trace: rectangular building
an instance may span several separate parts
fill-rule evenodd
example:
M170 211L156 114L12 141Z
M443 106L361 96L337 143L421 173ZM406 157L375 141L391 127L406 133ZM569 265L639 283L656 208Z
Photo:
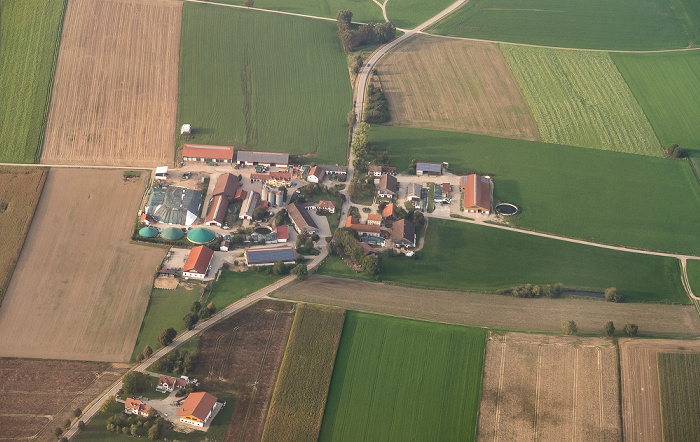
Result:
M267 266L272 265L279 260L285 264L296 264L297 256L295 249L292 247L281 247L279 248L271 248L249 249L245 249L245 254L246 264L249 266Z
M463 211L469 213L477 213L490 214L492 203L492 183L489 177L472 174L461 178L460 188L464 191L463 200Z
M214 251L205 246L197 246L192 249L187 259L183 268L183 276L186 279L192 278L197 279L203 279L207 276L208 272L211 268L211 261Z
M416 175L433 175L437 176L442 174L442 165L433 163L416 163Z
M285 153L257 152L253 151L239 151L236 156L236 162L240 165L252 166L263 165L270 167L287 167L289 163L289 154Z
M297 232L301 233L312 234L318 230L318 227L307 210L296 203L294 203L287 206L287 211Z
M227 163L232 163L234 154L234 146L201 145L187 144L183 146L183 160L188 161L216 162Z

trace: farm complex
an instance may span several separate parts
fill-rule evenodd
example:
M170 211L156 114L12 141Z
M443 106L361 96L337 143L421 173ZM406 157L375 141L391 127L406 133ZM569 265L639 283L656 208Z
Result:
M700 136L700 13L696 0L519 0L297 0L0 0L0 355L0 439L35 441L96 440L269 441L684 441L697 439L700 389Z

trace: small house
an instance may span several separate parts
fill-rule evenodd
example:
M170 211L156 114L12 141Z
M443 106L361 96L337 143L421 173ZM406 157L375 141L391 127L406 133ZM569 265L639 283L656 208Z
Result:
M325 170L323 169L319 166L314 166L309 172L307 176L307 181L313 183L319 183L323 181L323 178L325 174Z
M398 182L395 176L387 174L385 174L380 177L378 191L378 196L382 198L395 198L398 191Z
M411 221L405 219L401 219L393 224L391 238L396 248L414 248L416 245L416 239L415 228Z

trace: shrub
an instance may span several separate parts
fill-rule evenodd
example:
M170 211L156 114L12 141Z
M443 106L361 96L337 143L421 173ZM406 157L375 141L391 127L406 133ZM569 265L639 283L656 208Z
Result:
M576 323L572 320L566 320L562 322L562 332L568 335L572 335L576 333L577 333L578 329Z
M606 301L611 302L620 303L618 302L623 302L624 299L622 294L618 293L616 288L614 287L610 287L605 290L604 295Z
M634 337L636 336L638 331L638 327L636 324L628 323L627 322L624 327L625 334L630 337Z

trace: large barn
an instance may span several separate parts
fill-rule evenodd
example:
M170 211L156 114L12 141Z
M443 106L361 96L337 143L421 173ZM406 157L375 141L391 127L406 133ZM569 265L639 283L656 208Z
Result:
M183 146L183 160L188 161L217 162L228 163L232 163L234 154L234 146L201 145L187 144Z
M472 174L467 176L462 177L460 187L464 190L463 211L470 213L477 213L490 214L492 203L492 183L489 177Z
M240 165L252 166L263 165L270 167L287 167L289 163L289 154L285 153L257 152L251 151L238 151L236 158L236 162Z
M285 264L296 264L297 256L295 249L292 247L282 247L280 248L247 249L246 248L245 253L246 264L249 266L267 266L272 265L279 260Z

